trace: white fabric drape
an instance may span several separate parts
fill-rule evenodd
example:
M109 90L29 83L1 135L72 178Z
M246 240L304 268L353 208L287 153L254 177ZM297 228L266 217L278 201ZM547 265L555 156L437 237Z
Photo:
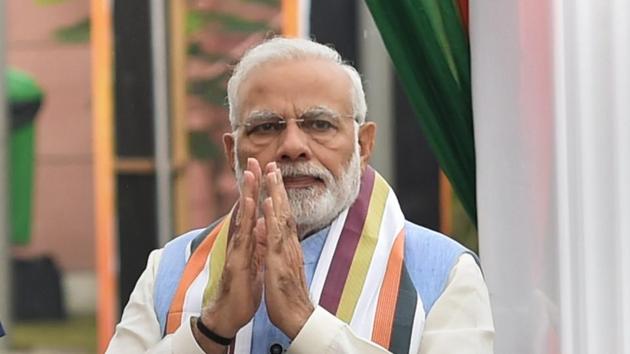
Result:
M476 0L470 2L474 117L477 160L477 185L480 245L483 266L493 302L496 330L496 353L527 354L545 353L584 354L630 354L630 200L630 2L626 0L597 1L587 0Z

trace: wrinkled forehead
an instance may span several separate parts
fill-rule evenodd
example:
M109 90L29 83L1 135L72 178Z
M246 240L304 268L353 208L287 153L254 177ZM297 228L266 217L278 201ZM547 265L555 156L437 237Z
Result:
M329 60L319 59L292 59L290 60L275 60L260 65L252 69L240 85L238 93L240 105L239 120L241 121L255 111L265 111L274 112L280 115L294 115L315 107L325 107L343 115L352 114L352 85L349 75L342 66Z

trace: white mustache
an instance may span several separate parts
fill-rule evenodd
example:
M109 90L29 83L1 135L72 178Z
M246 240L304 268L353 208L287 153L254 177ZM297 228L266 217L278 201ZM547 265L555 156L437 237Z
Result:
M307 176L312 177L323 180L326 182L333 180L334 178L330 172L326 169L318 166L314 164L301 162L302 163L282 164L278 164L278 168L279 168L283 177L288 177Z

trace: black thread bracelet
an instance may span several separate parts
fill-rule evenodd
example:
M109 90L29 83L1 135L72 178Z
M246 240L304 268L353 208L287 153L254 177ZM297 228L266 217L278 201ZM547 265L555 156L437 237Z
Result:
M201 317L197 317L196 324L197 329L209 339L221 345L225 346L230 345L234 338L227 338L219 335L215 333L208 328L204 325L201 319Z

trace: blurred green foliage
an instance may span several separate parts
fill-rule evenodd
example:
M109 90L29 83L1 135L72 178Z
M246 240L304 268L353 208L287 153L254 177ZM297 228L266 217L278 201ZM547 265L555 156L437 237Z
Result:
M231 59L228 55L223 53L209 52L203 50L199 44L194 42L189 44L187 51L187 55L210 63L214 62L221 61L229 62Z
M66 43L70 44L75 43L85 43L89 42L90 36L90 21L87 17L77 23L67 26L59 28L54 31L54 36L56 40L62 43Z
M452 237L465 246L479 255L478 232L475 226L472 222L468 214L463 207L456 193L452 193L452 207L453 233Z
M61 3L68 1L69 0L34 0L36 4L41 5L53 5Z
M281 0L242 0L245 2L253 3L257 3L266 5L274 7L279 7L281 3Z
M255 21L251 21L231 14L218 12L208 12L196 10L192 10L187 13L186 29L188 34L192 34L197 32L209 25L219 25L222 31L231 32L235 32L250 33L269 30L270 28L266 22Z
M225 72L214 78L191 80L188 84L188 93L201 98L205 102L218 106L226 106L226 83L229 77L229 72Z
M89 17L86 17L73 24L61 27L57 29L53 32L53 36L56 41L67 44L83 44L89 42L90 36L90 21ZM70 0L33 0L36 4L44 6L61 4Z
M221 159L223 155L222 147L217 145L213 140L208 138L208 133L204 131L189 131L189 147L191 154L194 159L203 160L214 160Z
M266 33L273 30L267 22L250 20L236 14L213 10L199 9L190 6L186 17L186 32L189 36L187 52L189 58L210 64L217 63L223 64L226 70L214 76L188 79L187 90L189 95L197 98L209 105L227 108L227 96L226 83L231 73L229 67L235 60L229 53L203 47L200 43L205 36L220 36L224 35L233 38L240 36L245 40L248 36L258 33ZM189 145L191 157L198 160L212 160L216 162L221 162L223 158L221 142L213 141L211 136L217 136L211 130L199 130L189 132ZM281 0L237 0L243 2L254 3L279 9ZM214 126L207 129L217 129Z

